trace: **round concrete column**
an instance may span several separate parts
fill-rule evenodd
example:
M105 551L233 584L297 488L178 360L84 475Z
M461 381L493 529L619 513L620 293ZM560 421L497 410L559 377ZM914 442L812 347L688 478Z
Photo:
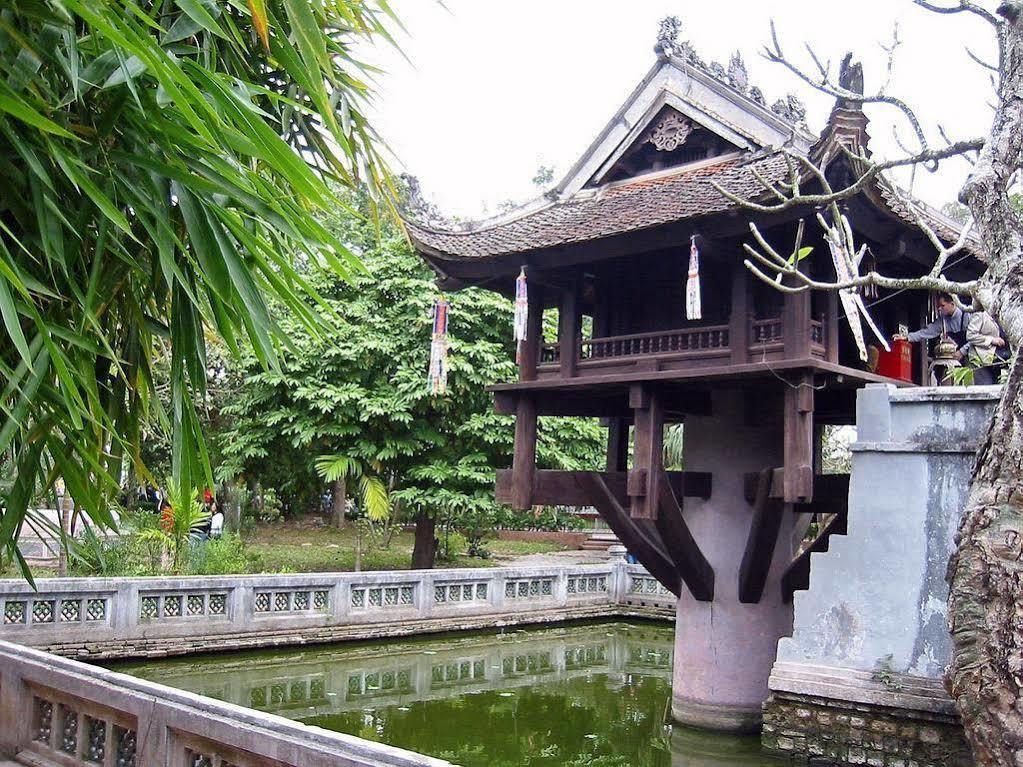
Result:
M739 572L754 512L744 493L744 474L782 465L783 441L781 406L768 408L767 401L756 416L767 417L768 423L752 425L747 421L742 393L738 391L714 392L711 417L687 417L684 428L684 454L686 470L714 474L711 499L685 498L684 519L715 572L714 602L697 602L684 587L677 608L674 660L672 714L676 721L697 727L730 732L755 732L761 724L761 704L768 696L767 681L775 659L778 638L791 633L792 607L783 603L779 579L792 554L793 514L784 512L766 586L759 604L740 604L738 593Z

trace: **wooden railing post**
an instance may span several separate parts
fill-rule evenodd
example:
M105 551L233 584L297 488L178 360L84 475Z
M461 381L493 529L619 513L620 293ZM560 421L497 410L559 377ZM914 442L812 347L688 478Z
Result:
M741 262L733 266L732 275L732 288L731 311L729 326L729 343L731 351L731 364L746 364L749 360L749 351L751 323L748 282L745 266Z
M786 293L783 315L783 332L785 357L789 359L804 359L810 357L810 325L811 315L810 292L806 290L798 293Z
M826 357L827 361L835 363L839 362L839 329L840 325L839 314L839 297L837 291L827 291L827 307L825 321L825 335Z
M521 510L531 509L534 485L537 431L537 409L535 400L532 395L524 394L519 397L517 404L512 471L512 507Z
M520 381L532 381L537 379L537 367L540 361L541 347L543 343L543 324L544 298L542 285L531 286L528 292L528 314L526 338L522 343L520 354Z
M575 377L579 358L580 320L576 286L563 289L559 306L559 334L560 356L560 371L563 378Z

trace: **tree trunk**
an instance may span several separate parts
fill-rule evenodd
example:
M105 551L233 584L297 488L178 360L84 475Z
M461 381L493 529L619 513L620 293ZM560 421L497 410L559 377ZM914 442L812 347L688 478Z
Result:
M70 544L69 539L71 535L71 500L69 495L66 490L60 497L59 521L60 531L60 538L58 548L58 577L67 577L69 573L69 567L68 548Z
M1023 1L1005 0L998 9L1003 18L1001 75L998 103L990 135L959 198L972 210L987 267L976 299L998 320L1017 355L988 433L978 455L970 493L957 536L957 550L949 563L949 621L954 648L946 685L956 702L978 766L1019 767L1023 764L1023 602L1023 357L1018 351L1023 340L1023 225L1009 198L1009 186L1023 155Z
M411 565L412 569L429 569L433 567L437 551L438 543L435 533L436 521L433 516L425 512L420 512L416 517L415 540Z
M978 765L1017 767L1023 763L1023 710L1020 705L1023 688L1023 526L1023 355L1017 357L989 432L980 451L967 505L957 536L958 548L950 563L949 619L955 648L947 682L950 693L956 701Z
M335 479L332 485L332 516L334 526L340 530L345 528L345 515L347 495L346 488L346 480L343 478Z

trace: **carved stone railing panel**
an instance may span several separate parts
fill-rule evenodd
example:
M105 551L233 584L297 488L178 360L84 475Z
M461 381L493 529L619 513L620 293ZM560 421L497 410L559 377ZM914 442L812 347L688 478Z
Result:
M180 654L214 645L224 648L280 645L298 636L323 641L367 634L365 626L450 617L490 625L489 616L514 623L527 620L530 613L564 612L567 618L583 617L624 602L625 562L586 566L406 571L322 574L115 579L39 579L37 593L22 581L0 581L0 638L79 657L108 658L144 653L153 655Z
M576 575L567 577L567 592L569 597L581 596L589 594L604 593L608 591L609 580L607 576L601 575Z
M450 767L448 762L347 735L309 727L269 713L257 711L117 673L0 640L0 755L28 764L58 767L136 767L140 765L167 765L175 767L303 767L310 764L329 764L341 767ZM281 684L302 708L327 697L323 678L297 686L294 680Z
M104 626L108 623L110 612L108 595L84 595L65 596L41 593L26 595L0 594L2 621L0 625L0 633L5 629L26 628L67 624L90 627Z
M439 604L446 604L450 605L459 604L486 604L490 602L489 582L470 582L466 583L434 582L434 603Z

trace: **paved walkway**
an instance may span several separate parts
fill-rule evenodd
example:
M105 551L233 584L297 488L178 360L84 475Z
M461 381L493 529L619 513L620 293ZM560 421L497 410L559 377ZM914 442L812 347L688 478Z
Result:
M607 562L610 558L606 550L568 550L548 553L505 557L495 557L495 561L504 566L534 567L539 566L568 566L573 565L596 564Z

